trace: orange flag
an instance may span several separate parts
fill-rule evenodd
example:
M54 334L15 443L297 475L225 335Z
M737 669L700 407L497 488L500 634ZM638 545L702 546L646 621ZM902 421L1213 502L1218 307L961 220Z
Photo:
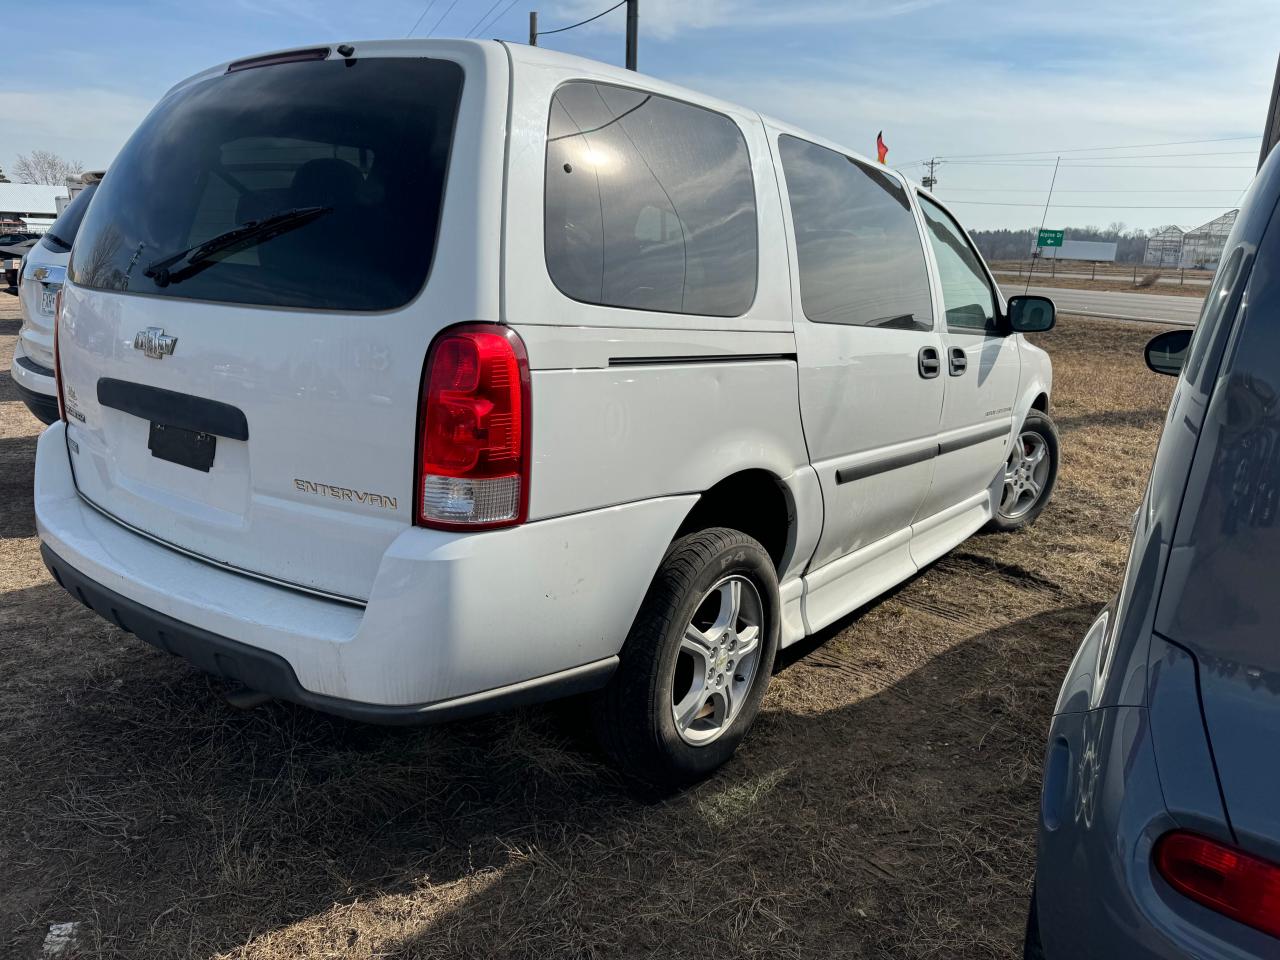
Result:
M877 134L876 144L878 160L881 164L885 164L888 148L883 139L883 130Z

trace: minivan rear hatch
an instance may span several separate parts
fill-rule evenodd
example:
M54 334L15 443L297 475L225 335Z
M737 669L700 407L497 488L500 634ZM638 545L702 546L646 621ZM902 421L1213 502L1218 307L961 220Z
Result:
M71 459L79 493L103 513L184 552L277 581L344 598L365 600L389 542L411 523L414 441L423 358L436 325L424 324L417 300L432 268L464 72L454 60L403 56L341 57L321 48L236 64L177 86L149 115L118 157L85 218L69 266L59 343Z

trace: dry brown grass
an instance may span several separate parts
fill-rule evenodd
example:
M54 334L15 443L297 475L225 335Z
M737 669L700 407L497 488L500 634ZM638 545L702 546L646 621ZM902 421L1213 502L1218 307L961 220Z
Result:
M1096 268L1097 278L1112 277L1132 280L1135 270L1140 275L1153 269L1143 264L1123 263L1097 263ZM999 270L1021 270L1025 272L1030 262L1024 259L1018 260L990 261L990 267ZM1058 266L1060 271L1070 272L1095 271L1094 266L1088 262L1063 260ZM1182 271L1188 280L1210 281L1214 274L1213 270L1188 268ZM1036 264L1037 273L1042 269L1048 270L1051 261L1046 260ZM1180 272L1179 268L1165 268L1168 274L1176 274Z
M1042 273L1038 270L1031 278L1031 286L1036 287L1144 294L1164 295L1203 299L1208 289L1203 285L1159 283L1153 279L1146 283L1141 275L1137 284L1125 279L1099 278L1095 280L1060 276L1054 277L1047 272ZM1026 273L1020 278L1001 273L997 278L1007 295L1019 293L1026 284Z
M1035 263L1030 275L1032 286L1056 288L1179 296L1202 299L1207 292L1213 275L1212 271L1184 270L1163 271L1140 267L1135 272L1131 264L1098 265L1096 271L1088 264L1065 262L1058 264L1055 272L1052 262ZM998 261L991 264L1007 294L1017 292L1016 288L1027 281L1029 266L1027 261Z
M0 672L0 956L33 958L51 922L85 920L81 956L238 958L385 957L1008 957L1019 943L1032 867L1039 768L1049 711L1067 662L1092 616L1116 585L1170 386L1144 370L1139 347L1154 328L1069 319L1039 341L1055 356L1055 413L1063 433L1064 471L1054 501L1034 528L1017 535L976 537L889 596L786 655L756 730L735 761L710 781L676 796L639 791L606 767L583 737L576 706L537 709L446 727L406 730L358 726L277 704L242 713L224 703L219 685L112 628L52 586L38 559L29 494L35 423L0 377ZM6 369L16 325L11 301L0 302L0 369Z

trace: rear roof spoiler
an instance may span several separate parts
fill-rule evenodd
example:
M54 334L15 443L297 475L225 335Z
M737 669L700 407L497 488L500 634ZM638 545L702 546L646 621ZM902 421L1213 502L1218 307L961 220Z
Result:
M235 61L228 65L226 73L230 73L253 68L278 64L305 61L325 60L330 54L330 46L297 49L252 57Z

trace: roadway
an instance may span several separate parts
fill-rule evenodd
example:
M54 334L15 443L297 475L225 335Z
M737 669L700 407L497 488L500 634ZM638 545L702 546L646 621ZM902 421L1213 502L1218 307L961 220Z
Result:
M1202 298L1171 295L1126 293L1032 286L1028 292L1049 297L1054 300L1058 312L1123 321L1160 323L1178 326L1194 326L1198 319L1202 304ZM1020 284L1008 284L1003 292L1008 296L1023 292Z

